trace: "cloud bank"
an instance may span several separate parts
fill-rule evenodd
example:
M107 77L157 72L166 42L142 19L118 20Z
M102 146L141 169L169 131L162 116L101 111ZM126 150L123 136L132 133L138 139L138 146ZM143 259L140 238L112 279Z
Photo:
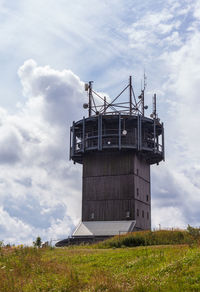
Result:
M38 66L34 60L28 60L19 69L18 73L23 87L23 93L27 98L24 104L18 104L18 111L12 115L1 108L0 135L0 162L1 166L0 181L0 195L1 207L0 212L1 232L7 242L31 242L38 234L44 239L54 238L55 239L64 237L69 234L72 229L79 219L80 214L81 184L81 176L79 167L74 167L68 160L68 148L69 124L78 114L84 100L83 84L78 77L69 70L59 71L54 70L47 66L43 67Z

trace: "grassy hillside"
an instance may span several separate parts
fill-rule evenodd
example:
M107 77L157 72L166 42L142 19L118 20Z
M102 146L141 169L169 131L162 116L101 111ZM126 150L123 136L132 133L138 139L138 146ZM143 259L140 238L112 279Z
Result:
M116 236L102 242L96 243L98 244L93 245L93 247L100 248L110 248L117 247L115 248L127 247L144 246L157 245L180 244L191 244L198 243L200 239L200 236L199 229L196 229L189 226L187 230L162 230L153 232L151 231L145 231L129 233L124 235Z
M59 249L51 248L38 249L34 248L1 248L0 253L0 291L8 292L15 291L89 291L141 291L179 291L200 291L200 249L198 245L165 245L159 246L120 248L112 248L108 249L91 247L87 248L82 247L60 248Z

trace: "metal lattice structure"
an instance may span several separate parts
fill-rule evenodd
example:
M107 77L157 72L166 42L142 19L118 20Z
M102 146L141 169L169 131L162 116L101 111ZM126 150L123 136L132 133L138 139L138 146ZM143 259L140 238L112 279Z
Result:
M130 75L129 80L129 84L110 102L107 101L105 95L104 98L99 94L93 90L92 85L93 81L91 81L87 84L85 84L85 90L89 92L88 93L89 100L88 104L84 104L84 108L88 108L88 113L89 117L92 115L97 115L101 114L105 115L114 114L124 114L135 115L140 114L144 116L144 112L146 108L148 107L144 105L144 94L146 86L146 78L144 74L144 86L142 90L141 89L141 93L138 97L138 101L137 102L136 98L132 84L132 78ZM128 90L129 92L129 100L124 102L118 102L119 99L122 94ZM95 96L103 102L103 104L96 104L95 100Z

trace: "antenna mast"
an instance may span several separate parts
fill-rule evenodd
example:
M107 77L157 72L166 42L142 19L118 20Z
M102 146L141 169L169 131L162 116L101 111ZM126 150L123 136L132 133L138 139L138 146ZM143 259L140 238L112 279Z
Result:
M154 94L153 99L153 116L156 120L157 117L156 108L156 94Z
M132 76L130 76L129 79L129 100L130 112L130 116L132 113Z
M146 85L146 79L147 79L144 71L144 80L143 89L141 91L141 104L142 114L144 117L144 110L147 108L144 104L144 94L146 87L147 83Z
M91 116L92 104L92 85L93 81L89 81L89 89L88 87L89 91L89 99L88 108L89 118Z
M106 102L107 104L106 100L106 96L104 96L104 112L103 112L105 115L106 111Z

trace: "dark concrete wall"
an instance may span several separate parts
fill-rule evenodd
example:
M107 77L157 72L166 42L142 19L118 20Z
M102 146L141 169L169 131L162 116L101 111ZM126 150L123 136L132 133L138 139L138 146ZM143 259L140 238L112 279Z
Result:
M83 160L83 187L82 210L82 221L88 221L93 220L97 221L128 220L136 220L136 229L150 229L151 224L150 215L150 204L151 200L150 191L150 166L133 151L120 151L104 152L100 153L93 153L85 154ZM127 219L127 212L130 212L130 217ZM92 213L94 214L94 218L92 218Z

